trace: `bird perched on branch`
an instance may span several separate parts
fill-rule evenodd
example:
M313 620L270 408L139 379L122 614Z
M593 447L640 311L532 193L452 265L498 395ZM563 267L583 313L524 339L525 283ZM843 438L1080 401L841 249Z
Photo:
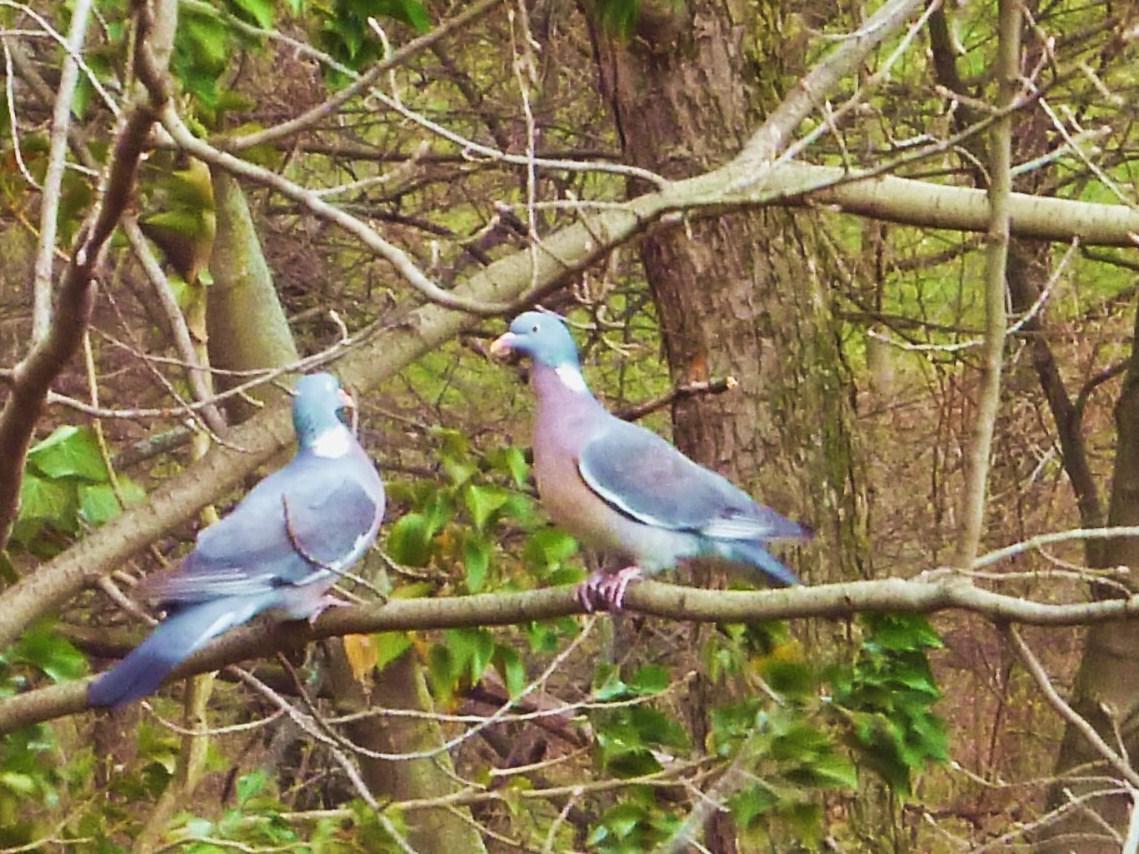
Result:
M148 578L141 586L140 594L165 604L167 616L123 661L94 681L87 692L90 706L118 706L153 693L175 667L213 638L265 611L278 612L283 619L315 619L329 605L342 603L327 592L340 576L366 552L376 537L383 516L385 499L382 481L372 461L340 417L343 410L355 404L333 375L322 373L302 377L297 383L293 406L293 420L299 448L294 458L284 467L260 481L228 515L199 534L194 548L174 570Z
M588 611L602 606L620 611L628 583L646 573L655 573L690 558L714 558L760 569L770 582L781 586L798 584L797 576L765 550L765 542L782 539L804 540L811 536L810 530L757 503L723 477L697 464L650 430L614 417L592 396L582 376L576 344L560 317L551 313L530 310L514 319L507 332L491 343L491 354L503 358L513 353L532 360L530 380L538 401L533 430L534 470L541 499L553 520L588 546L629 559L630 564L614 573L596 572L579 588L578 597Z

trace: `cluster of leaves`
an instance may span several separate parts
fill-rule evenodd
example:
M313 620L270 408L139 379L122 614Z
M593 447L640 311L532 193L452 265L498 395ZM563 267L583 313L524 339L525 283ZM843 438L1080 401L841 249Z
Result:
M29 808L32 803L56 808L64 797L62 792L72 786L82 789L86 784L91 772L90 755L63 755L54 728L47 725L37 725L15 731L0 738L0 845L14 846L27 844L43 833L43 809ZM80 678L87 670L86 659L73 645L44 622L36 625L0 655L0 697L9 697L27 688L29 672L40 672L56 683Z
M942 647L942 641L925 618L919 615L871 614L862 618L866 633L857 659L851 668L832 671L833 704L849 722L851 741L863 763L875 771L898 793L908 797L912 791L913 775L928 762L941 762L947 760L947 738L944 721L931 710L941 695L930 667L927 650Z
M14 543L41 556L51 556L86 526L96 527L122 513L122 501L129 505L145 497L142 488L126 476L118 475L113 484L94 432L88 427L61 426L29 451L21 489L20 510L11 538Z
M739 830L756 844L776 844L780 827L802 844L817 844L824 830L822 794L857 790L860 766L875 772L901 797L911 795L914 776L928 764L947 758L944 724L931 708L940 696L926 654L942 644L924 618L905 615L872 615L864 620L865 635L853 663L827 666L810 663L782 623L722 625L704 647L706 671L714 681L758 685L750 695L712 710L708 750L740 777L727 802ZM631 705L597 713L594 717L599 765L611 775L630 778L660 771L662 751L679 752L689 749L687 729L652 705ZM646 790L638 786L602 816L590 839L600 850L618 852L645 850L661 843L676 831L680 818ZM623 700L664 690L670 675L661 667L645 667L626 683L604 665L598 672L596 697Z
M513 590L580 581L582 569L569 561L577 553L577 544L570 536L546 526L527 487L530 468L521 449L508 445L480 455L465 436L452 429L436 428L434 437L445 480L390 484L391 499L411 507L389 530L385 549L392 560L407 568L439 571L442 576L408 584L394 591L396 596L411 597L435 592L440 584L463 587L467 593ZM498 669L513 697L522 689L525 673L520 653L484 628L448 630L428 653L428 675L434 694L446 700L462 685L476 684L490 664ZM560 639L577 632L576 621L568 620L530 624L526 631L531 650L548 652L556 649ZM385 633L380 638L379 666L411 647L412 639L409 633ZM521 541L524 573L504 559L503 545Z
M355 69L366 67L383 57L384 45L369 26L368 18L387 18L410 26L420 33L427 32L432 26L431 16L420 0L332 0L314 4L314 10L321 22L317 40L320 46L343 65Z

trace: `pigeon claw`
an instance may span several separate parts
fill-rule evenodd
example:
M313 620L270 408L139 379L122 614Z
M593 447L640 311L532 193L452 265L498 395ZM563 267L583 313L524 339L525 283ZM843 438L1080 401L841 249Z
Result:
M627 566L614 573L599 571L594 573L577 588L576 597L588 614L602 608L614 613L623 611L623 602L626 591L630 583L644 577L640 568L636 566Z
M354 603L333 594L325 594L321 599L316 609L309 615L308 619L309 627L313 626L324 611L334 607L351 607Z

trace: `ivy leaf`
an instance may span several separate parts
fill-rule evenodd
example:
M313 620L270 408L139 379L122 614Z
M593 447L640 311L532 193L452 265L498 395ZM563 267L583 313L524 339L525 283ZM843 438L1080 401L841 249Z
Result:
M389 532L386 545L388 553L395 562L408 566L421 567L428 563L432 552L426 517L419 513L411 512L399 519Z
M249 20L264 29L272 28L274 17L274 10L272 0L229 0L229 5L237 11L238 16Z
M491 546L483 537L476 535L470 535L464 538L463 551L463 560L466 573L466 587L471 594L481 592L485 584L488 570L491 560Z
M408 632L396 631L378 633L373 636L373 640L376 652L376 658L375 665L378 670L383 670L386 666L400 657L412 646L412 640Z
M92 484L80 486L79 491L79 515L88 524L97 527L120 515L123 511L118 497L110 484ZM120 474L118 478L119 488L128 507L139 503L145 499L145 491L136 482Z
M477 529L482 532L488 523L497 511L503 507L510 497L510 493L501 487L493 486L482 486L475 484L467 484L463 491L465 504Z
M53 629L49 623L39 623L23 634L6 656L10 661L24 663L40 669L56 683L78 679L86 673L87 661L83 654L68 640Z
M562 564L578 552L579 545L575 539L560 529L550 527L541 529L530 535L524 549L523 557L528 567L544 574L559 568Z
M34 521L50 523L60 529L69 530L73 527L70 523L74 516L75 508L75 490L66 483L47 479L31 474L26 474L21 485L20 514L21 521Z
M28 451L28 461L37 471L52 479L74 477L98 483L107 481L107 474L94 433L89 427L61 426L48 437Z
M515 699L521 695L526 683L526 675L524 663L519 653L512 648L496 643L494 655L494 663L505 683L511 699Z

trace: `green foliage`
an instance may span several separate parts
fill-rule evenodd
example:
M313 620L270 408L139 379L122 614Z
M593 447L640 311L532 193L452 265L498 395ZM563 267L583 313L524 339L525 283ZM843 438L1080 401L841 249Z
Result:
M220 818L212 820L187 813L178 818L171 833L178 845L178 850L200 854L212 854L217 851L230 850L235 846L290 847L305 841L314 842L314 838L302 839L295 828L286 822L280 815L287 808L273 796L269 775L262 769L240 776L236 783L236 805L222 814Z
M49 622L41 621L30 628L10 647L0 655L0 696L8 696L17 692L24 684L25 680L18 675L22 665L41 671L55 683L77 679L84 675L87 669L87 662L82 653L66 638L54 631Z
M941 640L925 618L919 615L866 615L862 621L867 631L856 660L850 668L836 668L831 675L834 705L848 722L851 743L856 748L860 761L878 773L898 793L908 797L912 790L912 776L928 762L941 762L947 759L947 739L944 722L931 709L940 696L925 650L942 647Z
M680 825L680 820L674 815L661 809L648 788L633 788L628 797L606 811L588 837L588 846L605 854L637 854L655 849L670 838Z
M48 532L73 536L85 525L99 526L123 511L113 489L94 432L88 427L61 426L29 451L21 489L20 511L11 537L14 543L41 555L52 555L62 544L58 539L45 536ZM127 503L132 504L142 500L145 492L126 476L119 476L116 481Z
M603 769L619 777L638 777L661 770L661 765L655 752L662 749L683 750L690 746L686 729L671 716L645 703L633 705L622 705L609 709L603 708L593 713L592 720L597 746L597 759ZM641 668L627 681L621 679L617 667L603 663L596 671L593 694L598 702L607 703L653 696L663 692L669 685L669 675L666 669L653 664Z
M444 640L432 646L428 655L428 680L435 695L446 701L450 699L460 687L476 684L482 677L487 667L492 665L499 671L512 697L520 694L525 682L525 669L520 655L514 649L499 642L489 630L481 628L447 630L444 634Z
M0 739L0 844L7 846L26 844L35 839L44 828L40 828L41 816L48 809L58 806L60 799L59 787L62 781L56 762L54 737L50 727L38 725L11 732Z
M430 13L420 0L334 0L313 6L319 23L318 44L344 66L358 70L383 58L383 43L368 25L368 18L389 19L411 26L419 33L427 32L432 26ZM336 82L343 83L343 75L335 75Z

